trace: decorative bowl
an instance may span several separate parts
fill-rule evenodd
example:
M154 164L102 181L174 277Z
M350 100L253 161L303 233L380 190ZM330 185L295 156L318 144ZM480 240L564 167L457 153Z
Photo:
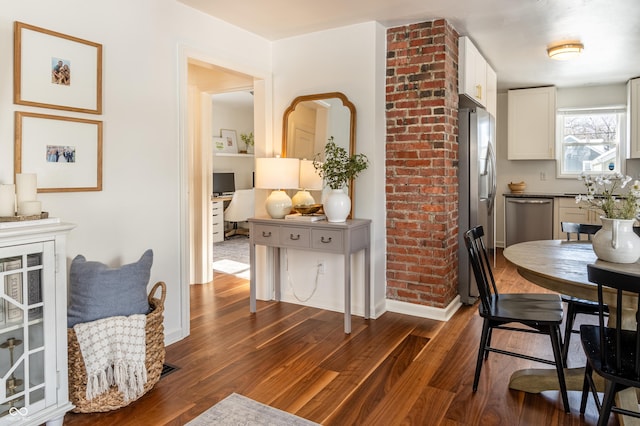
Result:
M303 215L308 215L316 213L322 208L322 204L311 204L307 205L297 205L293 206L293 209L297 212Z
M508 184L508 185L512 193L523 193L526 187L526 186L525 182L522 181L518 183L514 183L512 182Z

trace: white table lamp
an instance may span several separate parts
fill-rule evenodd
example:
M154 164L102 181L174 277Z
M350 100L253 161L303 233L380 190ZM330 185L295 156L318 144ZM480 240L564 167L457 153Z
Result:
M322 190L323 186L323 181L315 168L312 160L302 159L300 163L299 186L300 190L293 196L292 201L294 206L299 205L310 205L315 204L315 200L309 191L310 190Z
M277 219L281 219L291 212L292 205L292 200L283 189L294 189L299 187L299 174L300 160L295 158L286 158L275 157L271 158L257 158L255 172L255 187L259 189L274 189L267 199L265 205L267 212L271 218Z

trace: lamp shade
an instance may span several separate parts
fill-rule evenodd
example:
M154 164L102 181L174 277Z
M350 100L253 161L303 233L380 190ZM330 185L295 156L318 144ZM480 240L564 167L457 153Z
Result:
M300 160L295 158L286 158L274 157L272 158L257 158L255 165L255 187L261 189L295 189L299 187L299 168Z
M323 181L314 166L313 161L309 160L300 160L300 175L299 188L310 190L321 190L323 187Z

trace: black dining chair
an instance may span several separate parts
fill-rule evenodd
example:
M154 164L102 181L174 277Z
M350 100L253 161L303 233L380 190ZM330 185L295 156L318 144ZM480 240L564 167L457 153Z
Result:
M567 304L567 310L564 335L564 339L562 355L564 363L567 364L568 352L572 333L578 334L579 330L573 328L577 314L594 315L598 315L598 303L594 301L579 298L567 295L561 295L561 300ZM574 234L577 240L581 240L581 235L586 235L589 241L596 232L601 229L601 225L576 223L570 222L561 222L561 228L562 232L567 234L567 239L569 242ZM608 314L608 310L605 306L605 310Z
M606 425L612 411L613 412L640 418L640 412L631 411L613 406L616 393L629 387L640 388L640 325L638 321L638 312L640 308L640 280L637 276L607 270L599 268L595 265L588 265L588 280L597 284L598 288L599 318L598 325L581 325L580 330L581 341L587 360L580 412L584 414L589 391L593 394L599 413L598 425ZM634 330L623 330L622 325L622 315L617 315L614 325L609 324L605 327L603 292L604 287L615 289L616 298L616 306L623 306L623 300L627 300L629 296L622 293L627 292L634 294L638 300L635 309L636 326ZM599 400L598 391L594 383L593 376L594 371L605 379L605 388L603 400Z
M560 390L565 411L570 412L563 367L560 326L563 319L563 309L560 297L555 294L534 294L530 293L500 294L496 286L489 258L483 238L484 231L482 226L477 226L465 232L464 237L479 292L479 313L483 320L483 325L478 353L473 386L473 392L477 391L483 360L488 359L489 351L552 365L556 367ZM554 361L490 346L493 329L549 335L554 355Z

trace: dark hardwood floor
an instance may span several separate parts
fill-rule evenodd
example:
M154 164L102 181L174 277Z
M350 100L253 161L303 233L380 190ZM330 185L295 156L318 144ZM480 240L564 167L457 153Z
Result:
M580 392L569 392L572 414L564 414L558 391L530 394L509 390L509 376L516 369L541 366L532 362L492 353L483 369L478 392L472 393L473 375L481 325L476 306L464 306L447 323L391 313L369 321L354 316L352 335L343 334L343 314L286 303L258 302L258 314L249 315L248 282L230 275L217 274L215 284L197 285L191 287L191 336L167 348L166 362L180 368L159 381L149 393L127 407L110 413L82 414L67 413L65 425L182 425L233 392L325 425L595 425L597 418L594 402L590 399L586 416L579 415ZM552 357L548 337L495 332L493 341ZM511 292L540 292L544 290L527 282L500 256L495 271L501 290ZM573 338L569 366L580 366L584 363L578 338ZM619 424L612 418L609 425Z

